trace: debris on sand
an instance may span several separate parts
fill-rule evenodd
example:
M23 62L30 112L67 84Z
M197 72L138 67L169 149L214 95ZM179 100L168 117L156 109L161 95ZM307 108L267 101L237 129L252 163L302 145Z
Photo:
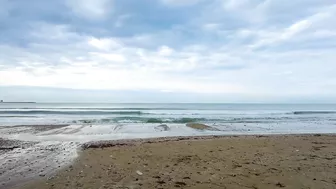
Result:
M135 172L139 175L143 175L144 174L140 171L138 170Z
M282 188L286 186L282 183L279 182L277 183L276 184L277 187L281 187Z
M207 130L216 131L220 131L216 128L214 128L204 124L196 123L187 123L186 126L194 129L201 130Z
M113 128L114 131L118 131L118 130L122 129L123 125L119 124L117 125Z
M165 124L161 124L161 125L156 126L155 129L161 131L169 131L170 129L170 127L169 126Z

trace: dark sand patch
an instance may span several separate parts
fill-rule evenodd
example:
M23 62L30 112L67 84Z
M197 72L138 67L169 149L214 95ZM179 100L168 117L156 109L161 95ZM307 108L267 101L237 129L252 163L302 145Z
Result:
M201 130L208 130L215 131L219 131L217 128L211 127L207 125L198 123L187 123L186 126L194 129Z
M118 146L131 146L144 144L149 143L162 143L174 141L185 141L204 140L208 140L222 138L226 138L230 136L186 136L184 137L161 137L157 138L141 139L128 139L116 140L112 140L94 141L85 143L81 145L82 149L85 150L91 148L106 148Z
M0 138L0 155L12 150L19 148L20 148L24 149L29 147L37 143L38 142L31 142L15 140L11 140L2 138Z
M336 188L336 160L336 135L288 135L278 136L242 136L220 137L191 137L187 137L167 139L126 140L116 142L90 143L75 163L57 174L52 179L36 182L20 188L25 189L38 189L85 188L144 188L148 189L161 188L214 188L218 189L233 188L256 188L260 189L279 188L321 188L332 189ZM311 148L317 145L321 148Z

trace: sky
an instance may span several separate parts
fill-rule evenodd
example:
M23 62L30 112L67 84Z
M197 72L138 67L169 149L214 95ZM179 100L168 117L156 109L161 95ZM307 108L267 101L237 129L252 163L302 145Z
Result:
M40 0L0 0L0 98L6 101L85 102L218 102L336 102L336 1L332 0L56 0L52 1Z

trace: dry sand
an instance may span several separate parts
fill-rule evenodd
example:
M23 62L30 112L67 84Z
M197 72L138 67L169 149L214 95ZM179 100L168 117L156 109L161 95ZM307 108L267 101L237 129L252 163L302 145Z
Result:
M27 189L96 188L146 188L216 188L221 189L248 188L252 189L287 188L299 189L304 188L336 188L336 135L293 135L279 136L241 136L223 137L181 138L111 142L95 143L86 145L87 149L81 152L80 156L73 165L57 173L53 178L34 182L19 189Z

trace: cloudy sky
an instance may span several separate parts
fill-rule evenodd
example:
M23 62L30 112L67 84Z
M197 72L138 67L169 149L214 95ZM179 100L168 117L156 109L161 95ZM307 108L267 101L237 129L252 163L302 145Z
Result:
M332 0L48 0L0 0L0 99L9 100L54 101L164 102L336 102L336 1Z

